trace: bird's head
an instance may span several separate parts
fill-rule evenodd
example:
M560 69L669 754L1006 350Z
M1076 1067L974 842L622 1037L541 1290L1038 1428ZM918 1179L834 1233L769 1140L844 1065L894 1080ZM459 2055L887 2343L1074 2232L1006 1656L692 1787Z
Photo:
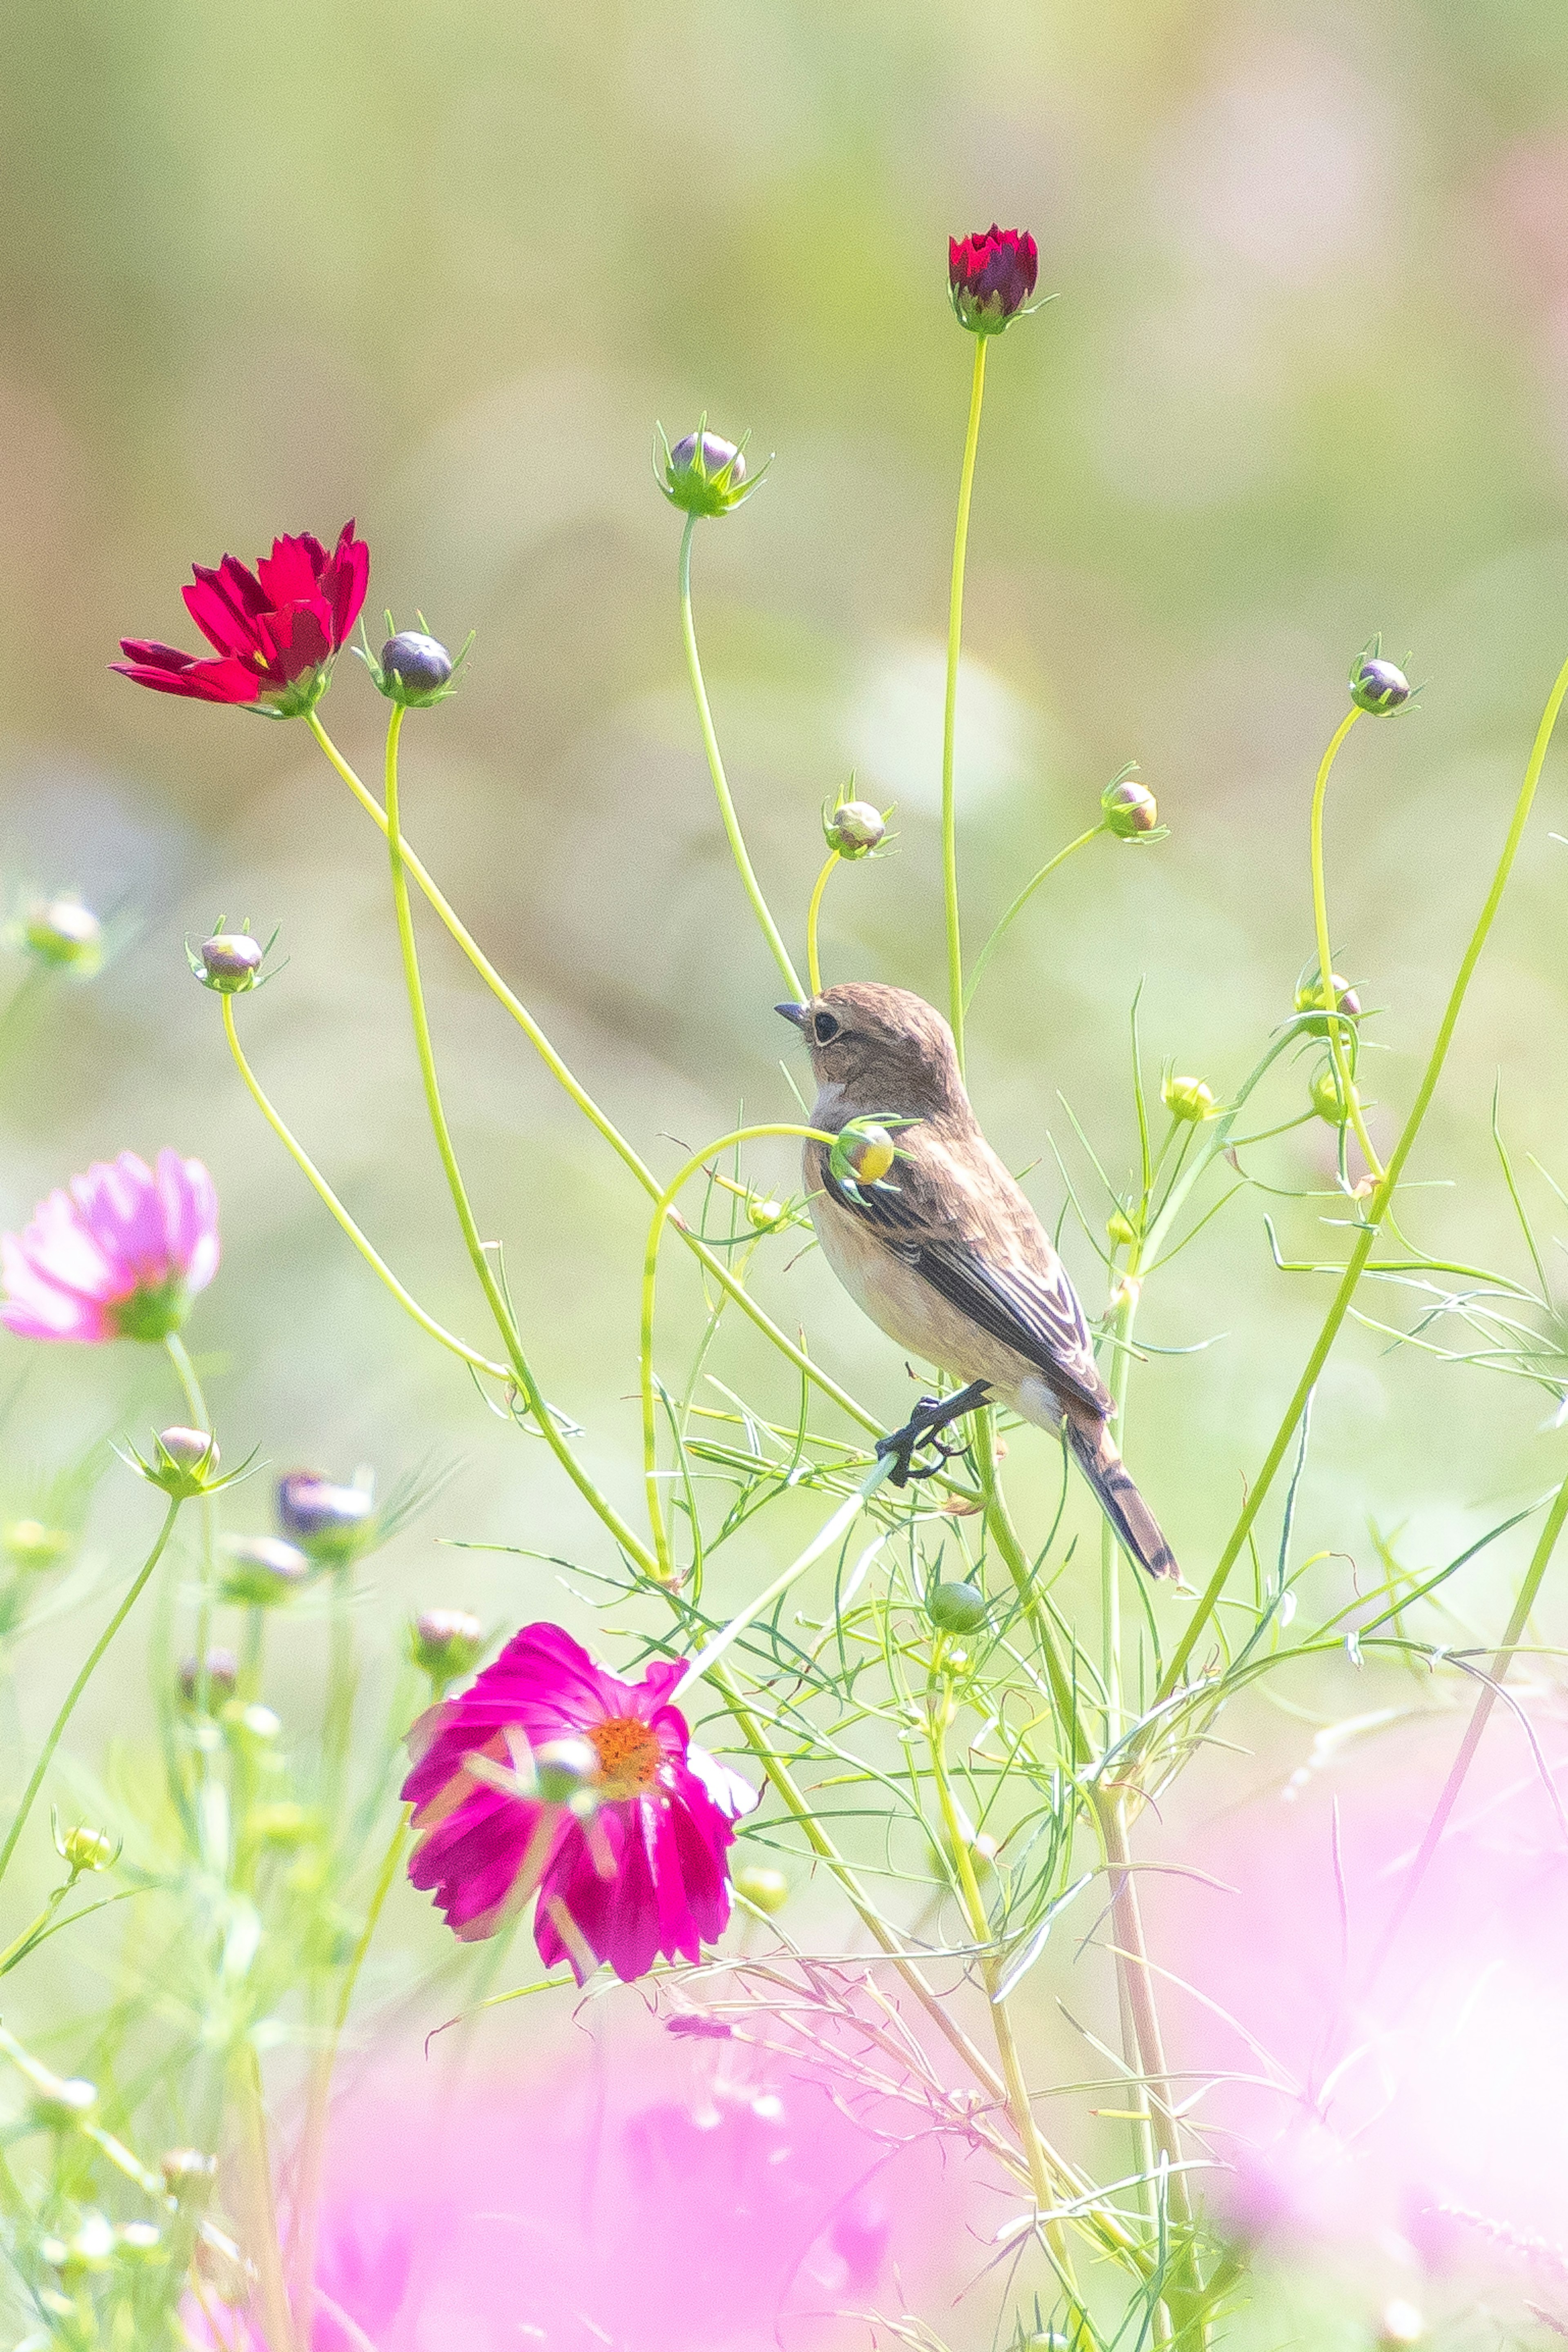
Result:
M820 1089L846 1117L879 1113L918 1118L967 1108L950 1026L939 1013L913 992L873 983L847 983L824 991L803 1004L783 1003L775 1009L802 1031Z

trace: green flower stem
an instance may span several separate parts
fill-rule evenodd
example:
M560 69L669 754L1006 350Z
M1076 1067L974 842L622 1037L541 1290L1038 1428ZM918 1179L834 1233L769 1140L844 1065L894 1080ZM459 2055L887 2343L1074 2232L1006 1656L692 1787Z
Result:
M706 755L730 846L742 883L767 942L794 1000L802 999L800 982L752 866L726 777L704 684L693 619L690 586L690 551L698 515L688 513L679 551L679 594L683 643Z
M835 1137L794 1123L757 1125L734 1130L693 1155L658 1197L647 1243L641 1297L640 1390L641 1393L645 1484L651 1530L654 1535L660 1580L669 1581L674 1572L658 1483L656 1405L653 1350L658 1259L663 1232L681 1188L716 1154L759 1139L791 1137L833 1145Z
M258 2060L253 2044L246 2040L235 2053L234 2067L241 2112L241 2170L248 2211L247 2252L256 2268L268 2352L300 2352L300 2338L295 2326L283 2271L264 2097Z
M843 861L837 850L831 852L818 877L809 903L806 927L808 980L813 998L821 993L821 979L818 951L818 927L821 906L828 881L836 867Z
M1406 1873L1372 1966L1369 1986L1379 1975L1442 1840L1530 1616L1535 1605L1547 1568L1568 1517L1568 1480L1566 1476L1559 1486L1543 1526L1488 1680L1479 1692L1461 1746L1414 1861Z
M156 1540L121 1602L76 1677L47 1738L37 1764L0 1850L0 1878L4 1877L35 1801L42 1786L56 1750L77 1704L92 1675L162 1558L181 1507L180 1497L172 1497Z
M443 1328L420 1307L383 1260L297 1141L260 1087L241 1047L236 1028L233 996L225 994L221 1000L226 1036L236 1066L257 1108L347 1236L411 1318L440 1345L485 1375L508 1382L512 1377L506 1365L489 1360Z
M613 1537L646 1575L658 1576L658 1564L580 1464L539 1388L522 1348L517 1326L478 1228L452 1142L441 1097L425 1002L400 835L398 811L397 747L405 709L396 704L391 713L386 741L385 770L387 834L395 914L416 1044L432 1129L469 1257L504 1344L516 1383L539 1430L574 1486Z
M1338 1010L1338 992L1332 985L1331 948L1324 876L1323 822L1326 790L1336 756L1362 711L1353 703L1331 739L1319 768L1312 796L1310 827L1310 861L1315 927L1320 962L1321 1001L1327 1012L1326 1026L1341 1104L1348 1115L1373 1182L1381 1181L1384 1171L1369 1136L1358 1096L1352 1084L1345 1038L1351 1024Z
M523 1032L557 1082L652 1200L658 1201L662 1188L650 1168L583 1087L533 1018L489 961L414 852L403 844L402 864L469 963ZM771 1343L821 1391L863 1429L879 1434L882 1424L832 1379L765 1313L700 1237L682 1228L682 1239L709 1274ZM307 721L334 769L384 835L388 832L387 815L328 737L315 711Z
M1545 758L1568 687L1567 662L1556 678L1541 719L1499 863L1455 981L1416 1097L1384 1174L1365 1205L1365 1219L1320 1335L1268 1454L1160 1686L1156 1698L1167 1698L1177 1685L1203 1631L1213 1613L1274 1479L1288 1453L1298 1424L1346 1315L1441 1076L1468 991L1505 892L1528 822Z
M1073 855L1110 831L1103 820L1084 832L1048 860L1017 895L989 936L972 971L963 998L965 1011L972 1003L982 975L1003 937L1042 884Z
M201 1569L196 1630L196 1664L195 1704L205 1715L208 1703L208 1656L215 1599L217 1506L210 1493L201 1496ZM188 1349L176 1331L165 1334L164 1346L186 1399L194 1425L210 1436L214 1425ZM200 1768L205 1778L207 1768L205 1754Z
M42 1910L33 1921L0 1955L0 1976L9 1973L42 1939L62 1902L74 1888L79 1874L74 1873L68 1879L51 1891Z
M955 717L962 635L965 562L972 496L983 404L988 335L975 335L970 407L962 467L951 579L943 728L942 782L942 848L951 1020L961 1073L964 1063L963 1021L965 1005L956 853L956 816L954 785Z
M410 1812L403 1808L378 1874L362 1933L344 1971L325 2046L313 2070L300 2161L296 2236L291 2264L293 2295L298 2307L307 2307L314 2279L320 2191L331 2087L339 2050L361 1972L403 1857L409 1832Z
M858 1488L842 1503L807 1546L773 1581L760 1592L689 1661L681 1679L669 1695L669 1705L679 1705L689 1688L699 1680L710 1675L748 1626L767 1612L811 1566L836 1548L897 1466L891 1454L879 1457Z
M0 1016L0 1051L9 1043L13 1030L16 1028L28 1007L47 988L53 974L49 968L38 962L34 962L19 982Z

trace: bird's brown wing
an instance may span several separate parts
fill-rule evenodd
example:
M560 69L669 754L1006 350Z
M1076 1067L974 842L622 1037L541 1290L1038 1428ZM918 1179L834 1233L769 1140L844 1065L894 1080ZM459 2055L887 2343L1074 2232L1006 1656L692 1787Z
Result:
M1104 1419L1113 1403L1096 1366L1084 1311L1065 1269L1030 1204L979 1139L947 1140L923 1123L897 1132L898 1156L885 1185L847 1188L833 1176L826 1150L815 1147L815 1179L840 1208L867 1223L948 1303L1040 1370L1055 1389ZM976 1181L966 1182L953 1172L957 1167Z

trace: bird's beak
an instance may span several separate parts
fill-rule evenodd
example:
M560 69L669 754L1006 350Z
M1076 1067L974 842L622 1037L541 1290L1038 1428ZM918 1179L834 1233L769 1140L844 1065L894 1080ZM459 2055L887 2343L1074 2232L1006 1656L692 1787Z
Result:
M775 1004L774 1011L799 1028L804 1030L806 1018L806 1006L791 1001Z

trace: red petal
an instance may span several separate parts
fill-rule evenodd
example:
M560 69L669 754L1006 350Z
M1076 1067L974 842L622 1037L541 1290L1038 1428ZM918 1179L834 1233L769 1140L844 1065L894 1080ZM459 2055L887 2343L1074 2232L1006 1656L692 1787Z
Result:
M307 601L317 595L328 561L325 549L313 534L275 538L270 557L259 560L258 572L269 607L276 612L289 604Z
M165 646L122 640L126 652L153 656L111 666L116 671L150 688L183 697L231 705L249 704L258 698L262 682L253 668L236 659L201 660Z
M306 603L296 603L284 611L263 615L258 625L268 671L274 682L291 683L329 658L332 651L331 609L324 598L316 597Z
M354 525L352 520L344 526L322 579L322 591L333 608L333 649L342 646L363 606L367 588L370 564L368 543L353 537Z
M267 602L254 575L235 559L226 555L217 569L194 565L195 583L181 592L193 621L220 655L242 656L255 651L258 644L255 624L259 614L267 609Z

